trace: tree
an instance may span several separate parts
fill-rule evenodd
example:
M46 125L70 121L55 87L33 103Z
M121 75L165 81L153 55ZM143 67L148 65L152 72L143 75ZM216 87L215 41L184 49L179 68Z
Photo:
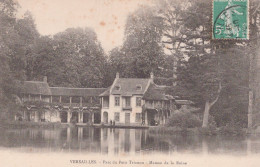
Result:
M246 43L238 41L215 41L211 40L211 2L207 1L197 1L192 3L187 10L183 12L182 23L185 30L183 32L183 40L182 40L184 48L182 50L188 58L188 61L183 60L183 65L179 71L178 87L185 87L188 91L196 104L202 107L204 106L203 127L207 127L210 111L220 98L222 98L226 87L230 87L232 85L236 87L248 87L248 82L243 82L246 80L248 75L243 75L248 73L248 66L243 66L240 62L247 62L246 51L245 53ZM230 77L234 75L241 77L239 78ZM235 65L231 68L230 64L233 64L234 61ZM232 57L233 63L228 58ZM240 64L243 68L239 67ZM240 68L239 70L236 65Z
M173 73L165 70L166 60L166 55L164 54L163 47L161 42L162 38L162 18L158 17L156 9L151 7L142 6L133 13L128 16L125 31L125 36L123 46L114 49L110 52L109 59L109 63L111 64L113 73L120 72L120 76L127 77L135 77L140 78L149 77L150 73L154 72L156 76L167 77Z
M143 6L136 11L128 17L126 25L125 34L125 40L122 49L122 51L125 56L125 61L128 62L128 66L126 67L125 72L128 77L148 77L152 71L158 76L160 72L159 67L164 64L164 55L162 47L160 44L161 38L162 29L161 25L162 21L160 18L155 15L155 10L151 8Z
M13 61L12 57L13 57L15 53L14 46L16 39L19 36L14 28L16 24L16 21L15 16L18 5L17 3L11 0L1 0L0 3L0 61L0 107L1 109L0 118L8 118L12 112L16 107L14 99L13 94L17 94L17 89L18 87L16 83L17 79L16 78L18 72L13 70L13 69L10 64L11 61Z
M250 4L250 16L249 20L250 28L250 39L248 43L248 50L249 62L250 63L249 68L249 86L248 84L249 89L249 93L248 100L249 98L248 109L248 128L252 128L254 124L258 124L253 122L253 114L257 114L257 112L259 108L259 89L260 91L259 78L258 72L259 68L259 54L257 53L257 49L259 46L258 39L259 41L259 30L260 22L259 17L260 9L260 2L255 0L253 0Z
M102 87L105 73L106 59L102 48L97 38L96 33L92 29L86 28L85 29L79 28L70 28L62 32L58 33L53 37L43 36L38 39L34 44L32 53L33 55L30 66L31 70L31 78L37 80L42 79L43 76L48 76L48 83L52 86L58 86L81 87Z
M159 16L163 21L163 38L162 42L165 49L168 54L170 54L169 58L171 58L171 61L167 61L168 63L172 63L169 68L168 66L167 68L172 70L173 76L174 82L173 80L173 85L176 85L177 73L177 69L179 65L180 67L180 63L183 58L183 54L181 51L182 47L183 48L182 44L184 44L185 38L184 34L185 30L184 22L183 22L185 11L189 6L191 4L187 1L169 0L165 0L161 1L161 0L156 2Z
M71 28L64 31L66 32L59 33L54 36L54 39L56 43L56 47L55 51L59 54L64 56L64 62L67 79L71 78L71 84L74 84L74 86L89 87L103 87L103 81L105 69L104 68L106 61L105 55L100 43L97 39L97 35L92 29L88 28L83 29L79 28L75 29Z

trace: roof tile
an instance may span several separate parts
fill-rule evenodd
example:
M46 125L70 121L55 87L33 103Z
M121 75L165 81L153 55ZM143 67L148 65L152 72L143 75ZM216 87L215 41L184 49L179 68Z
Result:
M112 86L112 89L111 94L119 94L123 96L130 96L134 94L144 94L145 92L145 90L149 83L150 79L132 78L118 78L115 83L113 88ZM118 91L116 88L116 86L119 86L120 88ZM141 86L141 89L137 88Z

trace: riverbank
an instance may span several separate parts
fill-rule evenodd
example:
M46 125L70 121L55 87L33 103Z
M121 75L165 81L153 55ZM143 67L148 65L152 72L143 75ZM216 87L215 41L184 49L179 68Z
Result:
M76 126L81 127L91 127L89 126L93 127L106 128L116 128L131 129L147 129L150 127L148 126L132 125L121 125L123 124L119 125L110 125L98 124L88 125L90 124L85 124L77 123Z
M239 135L256 134L260 135L260 126L257 127L253 129L249 130L245 128L237 128L225 126L226 127L212 128L182 128L176 127L154 126L139 126L123 125L117 126L119 125L111 125L93 124L95 125L79 124L58 123L46 122L34 122L14 121L1 121L0 124L0 128L9 129L15 129L32 128L51 129L69 127L86 127L107 128L111 128L132 129L148 129L149 134L163 135L167 136L168 135L184 134L189 135L210 135L208 136L217 135L229 135L234 136Z
M156 127L149 127L149 130L148 130L150 134L163 135L167 136L168 135L182 134L191 135L210 135L208 136L217 135L229 135L231 136L253 134L260 134L260 127L258 127L254 129L249 130L245 128L240 128L230 127L224 126L226 127L210 128L188 128L170 127L158 126Z
M1 121L0 126L0 128L11 129L17 129L30 128L34 128L51 129L60 128L65 127L69 127L74 125L68 124L59 123L45 122L32 122L16 121Z
M112 125L94 124L86 124L78 123L74 124L70 123L65 123L41 122L36 122L18 121L1 121L0 126L0 128L11 128L15 129L24 128L39 128L50 129L54 128L73 127L87 127L106 128L114 128L133 129L147 129L150 127L148 126L129 125Z

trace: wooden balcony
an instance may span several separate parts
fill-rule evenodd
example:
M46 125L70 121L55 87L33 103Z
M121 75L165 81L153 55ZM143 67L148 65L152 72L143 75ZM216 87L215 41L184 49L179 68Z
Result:
M79 107L77 108L84 107L101 107L101 104L97 103L81 103L83 104L79 103L57 103L58 106L69 107Z
M143 105L144 108L149 109L168 109L168 106L167 105L163 105L154 103L147 103Z
M125 106L121 109L123 109L123 111L132 111L132 107L130 106Z

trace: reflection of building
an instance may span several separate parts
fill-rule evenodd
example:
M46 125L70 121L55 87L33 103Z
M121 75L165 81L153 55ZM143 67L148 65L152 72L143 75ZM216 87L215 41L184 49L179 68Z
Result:
M85 123L100 123L100 101L99 94L106 90L102 88L77 88L55 87L49 87L47 82L47 78L45 78L44 81L25 81L20 95L25 108L24 110L23 117L25 120L37 122L41 121L52 122L61 122L68 123L66 122Z
M113 129L112 129L105 128L101 129L101 149L102 153L114 155L115 154L126 154L130 153L131 154L135 154L135 152L139 152L141 149L141 142L142 132L141 130L131 129L121 129L117 128Z
M173 104L174 100L172 96L166 94L166 87L156 85L153 81L153 75L151 72L151 77L146 79L132 78L119 78L118 72L117 75L111 87L110 87L104 92L100 95L102 98L102 102L101 117L102 123L107 124L113 122L117 125L123 124L125 125L129 124L134 125L149 125L164 124L167 117L168 118L172 110L175 108Z

